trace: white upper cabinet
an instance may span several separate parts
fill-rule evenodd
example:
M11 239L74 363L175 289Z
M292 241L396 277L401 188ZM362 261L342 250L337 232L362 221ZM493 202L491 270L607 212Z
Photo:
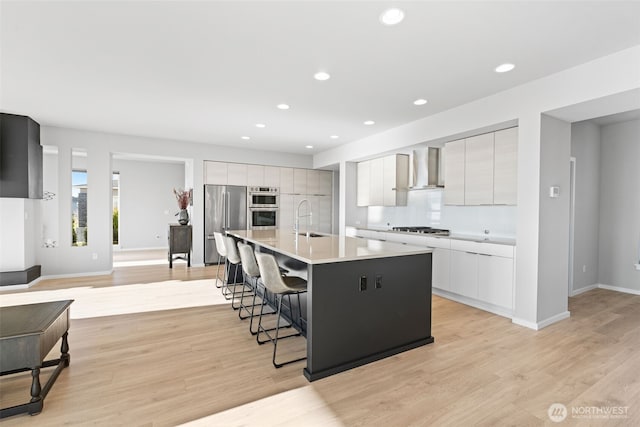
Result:
M228 163L227 185L247 186L247 181L248 165L246 164L232 163Z
M472 137L466 139L465 158L464 186L465 190L465 205L493 205L493 183L494 161L494 133L489 133Z
M292 168L280 168L280 193L289 194L294 194L294 173Z
M517 127L446 143L444 152L445 178L445 184L444 197L446 205L515 205L517 201Z
M445 187L444 194L444 203L447 205L465 205L465 139L446 143L444 150Z
M227 185L227 163L222 162L208 161L204 162L205 175L204 180L205 184L218 185Z
M518 144L518 127L508 129L502 130L495 133L494 193L494 203L497 205L517 205L517 166Z
M333 173L330 171L320 171L320 195L332 195L333 185Z
M361 207L370 205L370 161L365 161L357 163L357 206Z
M297 169L293 169L293 194L308 194L307 189L307 169L301 169L295 168Z
M317 170L306 170L306 183L307 187L306 194L313 195L320 195L320 175L321 171Z
M397 154L361 162L357 163L357 206L405 206L407 202L407 197L409 170L409 155Z
M370 160L370 182L369 205L372 206L382 206L383 204L384 177L384 157Z
M280 167L266 166L264 168L264 181L261 185L269 187L273 187L280 188Z
M247 172L247 185L252 186L264 186L265 167L260 165L255 165L249 164Z
M409 155L389 155L383 158L383 189L382 193L383 201L383 206L406 206L407 202L407 195L409 180Z

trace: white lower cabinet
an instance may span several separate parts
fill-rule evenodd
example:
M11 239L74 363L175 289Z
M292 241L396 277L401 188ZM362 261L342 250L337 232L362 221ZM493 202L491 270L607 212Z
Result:
M450 291L464 296L476 299L478 298L478 254L464 251L451 250L450 258Z
M445 290L450 290L450 255L451 251L449 249L435 248L432 255L432 287Z
M509 309L513 308L513 259L498 256L478 254L478 298L483 301L487 302L494 305Z
M361 229L355 229L354 234L359 237L378 240L385 240L420 246L427 246L433 248L432 261L432 287L447 292L444 294L455 300L455 294L474 300L461 300L476 307L507 316L513 308L514 282L513 278L515 255L514 247L510 245L482 242L444 237L432 237L423 235L399 233Z

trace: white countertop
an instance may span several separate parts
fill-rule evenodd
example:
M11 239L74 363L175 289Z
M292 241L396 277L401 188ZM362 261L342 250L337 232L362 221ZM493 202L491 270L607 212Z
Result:
M429 253L433 251L429 248L396 243L334 235L324 235L317 237L296 236L293 232L282 232L278 230L233 230L227 232L228 234L264 247L309 264L320 264L364 259L383 258Z
M477 242L482 243L490 243L514 246L516 245L516 239L514 238L479 235L472 235L456 233L450 233L449 235L429 234L425 234L378 228L373 228L357 227L356 225L355 229L366 230L388 233L395 233L405 235L430 237L460 240Z

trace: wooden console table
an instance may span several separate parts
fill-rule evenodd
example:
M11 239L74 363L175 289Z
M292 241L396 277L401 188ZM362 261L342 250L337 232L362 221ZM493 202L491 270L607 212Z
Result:
M173 262L174 259L180 259L187 260L188 267L190 267L190 262L192 246L192 225L177 225L169 224L169 252L168 257L169 263L169 267L172 268ZM174 254L181 254L184 256L177 256L174 258Z
M0 366L2 370L1 375L7 375L27 371L31 371L32 378L30 402L16 406L0 409L0 419L22 413L37 414L42 411L44 400L61 371L70 364L69 348L67 339L69 326L69 309L73 300L60 301L5 307L0 308ZM44 361L44 359L61 337L61 355L59 359ZM57 366L45 385L41 387L39 375L41 368Z

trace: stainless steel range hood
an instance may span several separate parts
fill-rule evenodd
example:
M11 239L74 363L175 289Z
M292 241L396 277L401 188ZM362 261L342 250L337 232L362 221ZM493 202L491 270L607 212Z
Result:
M442 165L441 149L436 147L427 147L413 150L412 156L413 168L412 184L410 190L434 188L440 188L444 187L444 182L441 165Z

